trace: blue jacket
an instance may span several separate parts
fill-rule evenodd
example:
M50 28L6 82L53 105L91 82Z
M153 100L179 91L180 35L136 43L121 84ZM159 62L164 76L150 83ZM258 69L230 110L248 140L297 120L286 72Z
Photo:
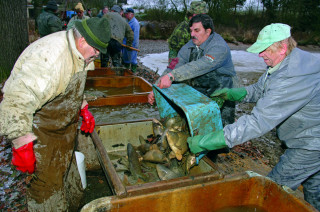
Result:
M134 34L134 38L132 43L132 47L139 49L139 41L140 25L136 18L134 17L128 22ZM137 51L131 50L129 52L127 48L123 48L123 61L126 63L137 64ZM126 38L125 38L123 43L127 45Z

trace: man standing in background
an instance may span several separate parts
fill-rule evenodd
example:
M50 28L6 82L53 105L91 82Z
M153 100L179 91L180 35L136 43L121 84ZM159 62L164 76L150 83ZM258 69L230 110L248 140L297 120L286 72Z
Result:
M111 8L111 12L109 12L103 16L107 18L110 24L111 32L111 38L108 45L107 50L107 54L101 54L101 67L107 67L108 61L109 61L109 57L111 57L113 67L120 67L121 65L121 56L122 44L125 37L127 40L127 45L131 47L134 37L133 32L131 28L124 18L120 15L121 10L121 6L115 5Z
M127 19L130 26L134 34L134 38L133 40L132 47L138 49L139 45L139 40L140 26L138 21L135 17L134 14L134 10L131 8L127 8L129 9L126 9L124 14L126 19ZM126 68L130 68L130 64L131 65L131 69L134 73L136 71L137 65L137 51L126 49L128 48L123 48L122 53L122 55L123 63ZM127 45L126 38L124 38L124 44Z
M97 17L102 18L103 16L104 15L108 13L109 11L109 10L108 6L104 6L104 7L101 11L97 16Z
M208 9L207 5L205 1L194 1L190 3L190 8L187 12L187 14L184 21L182 22L176 27L171 35L168 40L169 50L169 56L168 54L169 60L169 64L171 63L172 59L176 58L180 49L190 40L191 36L190 37L189 26L189 22L192 17L198 14L204 14L208 13Z
M75 23L71 23L75 21L80 21L85 19L89 19L91 17L84 15L84 9L81 3L80 2L75 6L75 10L77 15L73 16L70 20L68 24L68 28L72 28L69 25L73 26L74 24Z
M63 30L62 29L62 22L58 16L57 18L56 12L58 11L58 7L56 1L54 0L49 0L44 10L39 16L37 19L37 23L40 36L41 37L43 37L49 34Z

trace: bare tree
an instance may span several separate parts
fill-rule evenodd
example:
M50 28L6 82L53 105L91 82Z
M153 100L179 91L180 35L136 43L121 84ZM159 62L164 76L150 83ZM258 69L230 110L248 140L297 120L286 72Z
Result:
M29 43L28 38L27 11L27 0L0 0L0 28L1 40L0 63L0 79L2 83L10 74L15 62L21 53L26 47Z

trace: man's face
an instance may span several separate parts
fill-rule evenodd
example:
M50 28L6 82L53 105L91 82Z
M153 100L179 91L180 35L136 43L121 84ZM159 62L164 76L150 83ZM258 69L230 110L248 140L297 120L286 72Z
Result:
M130 21L132 19L133 15L133 13L129 13L131 12L127 13L124 14L126 19L128 19Z
M284 56L281 51L281 49L280 49L273 51L272 52L271 47L269 47L263 51L259 53L259 57L262 57L267 66L272 67L276 66L279 63L283 60Z
M211 33L211 29L204 29L204 28L201 22L196 22L198 23L193 23L191 27L190 28L190 32L192 40L195 45L199 46L207 40Z
M83 14L83 11L77 11L77 16L80 18L82 18Z
M103 14L109 13L107 12L109 11L108 7L105 7L103 10Z
M78 41L77 50L81 53L85 60L86 64L87 64L96 59L99 55L99 50L89 45L83 37L81 37Z

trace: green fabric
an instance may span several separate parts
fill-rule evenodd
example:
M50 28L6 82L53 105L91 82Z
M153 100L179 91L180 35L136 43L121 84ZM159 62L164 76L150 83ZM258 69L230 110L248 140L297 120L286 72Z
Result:
M105 18L101 18L93 17L95 18L86 19L80 22L76 21L74 24L76 28L85 39L89 45L97 49L104 54L107 52L107 48L111 35L111 31L109 21Z
M223 130L219 130L219 131L212 132L205 135L198 135L193 137L189 137L187 140L190 149L192 153L196 154L200 152L202 152L206 150L214 150L221 149L227 147L224 136L224 134Z
M246 89L243 87L241 88L224 88L216 91L209 96L212 97L219 97L225 100L234 101L241 101L246 97L247 93Z
M291 36L291 32L290 31L291 27L288 25L280 23L274 23L276 24L271 24L266 26L261 30L255 43L247 49L248 52L255 53L259 53L263 51L276 42L281 41Z
M208 13L209 9L205 1L193 1L192 3L191 1L189 12L192 14L204 14Z
M49 10L50 11L43 11L39 16L37 19L38 30L41 37L43 37L52 33L57 32L62 30L62 25L63 25L61 21L53 12Z
M169 50L169 59L177 57L177 55L179 51L191 38L191 36L189 30L189 21L187 17L186 17L184 21L177 25L176 27L170 36L168 40Z

